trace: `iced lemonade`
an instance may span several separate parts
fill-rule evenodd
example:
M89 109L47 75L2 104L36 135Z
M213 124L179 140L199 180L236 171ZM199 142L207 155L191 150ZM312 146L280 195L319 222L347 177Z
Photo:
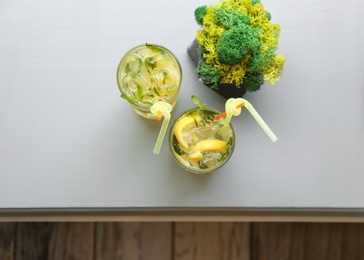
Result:
M176 104L182 79L182 74L181 67L177 59L170 51L163 47L158 45L143 44L132 49L126 53L120 62L117 72L117 80L122 99L123 98L129 102L136 113L146 118L154 119L157 117L150 112L150 107L155 103L159 101L164 101L169 103L173 108Z
M175 159L182 167L188 171L195 173L207 173L218 169L228 161L234 149L235 141L235 137L233 129L231 125L224 127L224 118L216 119L220 112L210 108L203 107L190 110L178 117L171 129L170 136L170 148Z

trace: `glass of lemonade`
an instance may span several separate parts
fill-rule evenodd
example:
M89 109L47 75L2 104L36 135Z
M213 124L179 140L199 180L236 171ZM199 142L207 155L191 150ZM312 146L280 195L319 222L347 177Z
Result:
M209 173L223 166L230 158L233 152L235 144L235 134L231 124L224 128L224 118L216 119L220 112L214 109L205 107L200 107L189 110L185 112L176 119L170 131L169 142L171 151L174 158L181 167L190 172L198 174Z
M169 103L174 108L176 104L182 80L182 70L179 62L172 52L162 46L149 44L144 44L135 47L127 52L120 61L117 71L117 81L119 89L121 93L121 97L128 101L137 114L149 119L156 119L157 117L150 112L151 105L159 101L163 101Z

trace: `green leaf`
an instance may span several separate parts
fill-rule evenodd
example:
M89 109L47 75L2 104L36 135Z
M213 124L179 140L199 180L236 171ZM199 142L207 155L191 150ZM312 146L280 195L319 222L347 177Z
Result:
M233 140L231 137L227 144L227 149L226 153L222 155L221 159L218 161L222 161L226 160L226 158L230 155L232 147L233 141Z
M212 121L218 113L214 112L215 111L210 111L205 109L201 109L200 111L199 109L199 113L201 117L201 122L205 128L207 123ZM206 104L201 105L203 106ZM201 108L203 108L202 106Z
M129 64L130 63L126 64L125 69L125 73L128 73L132 70L129 68Z
M158 96L160 96L159 92L158 92L157 88L153 88L154 93Z
M196 119L194 117L194 122L196 127L198 127L198 123Z
M163 76L163 84L165 84L167 74L168 73L164 71L162 72Z
M148 105L153 106L153 103L149 101L143 101L144 104Z
M206 120L203 116L201 119L201 123L202 123L205 128L206 126L207 121Z
M201 162L203 161L200 161L199 166L200 169L206 169L209 167L204 163Z
M122 98L126 100L130 103L134 103L135 104L139 102L137 99L131 98L122 93L121 96Z
M159 46L151 44L146 43L146 47L151 50L156 52L160 52L164 53L163 51Z
M142 87L138 84L137 85L137 95L139 100L142 100L143 98L143 91Z
M191 97L192 101L197 107L201 107L200 101L199 98L193 95Z
M180 147L177 140L175 135L173 135L173 146L174 150L178 155L182 155L186 153L184 152L183 151Z
M146 58L145 62L146 62L148 70L149 73L153 73L152 72L156 67L157 65L155 60L152 60L152 58Z

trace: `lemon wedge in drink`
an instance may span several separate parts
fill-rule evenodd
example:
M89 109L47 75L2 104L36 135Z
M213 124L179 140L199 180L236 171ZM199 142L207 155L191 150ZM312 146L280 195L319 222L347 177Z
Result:
M197 162L201 160L203 157L202 152L207 152L212 151L216 152L225 153L227 149L227 144L226 142L215 139L211 140L204 140L197 143L192 149L192 153L188 155L188 159L193 162Z
M192 116L187 116L180 119L176 125L174 131L175 136L182 149L188 150L188 143L184 140L183 136L183 132L186 131L190 130L189 128L193 127L196 123L201 121L201 116L199 115L190 115Z
M193 162L197 162L203 159L203 156L201 152L199 151L193 153L189 155L188 156L188 160Z
M192 152L201 152L214 151L222 153L225 153L227 149L227 142L215 139L211 139L213 140L204 140L199 142L193 147Z

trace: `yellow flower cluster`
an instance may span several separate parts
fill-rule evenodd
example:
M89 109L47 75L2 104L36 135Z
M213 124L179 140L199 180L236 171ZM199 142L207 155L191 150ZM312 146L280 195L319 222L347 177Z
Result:
M264 75L264 81L268 82L273 85L277 82L282 74L282 70L285 60L285 58L281 55L277 54L274 60L267 69L263 71Z

